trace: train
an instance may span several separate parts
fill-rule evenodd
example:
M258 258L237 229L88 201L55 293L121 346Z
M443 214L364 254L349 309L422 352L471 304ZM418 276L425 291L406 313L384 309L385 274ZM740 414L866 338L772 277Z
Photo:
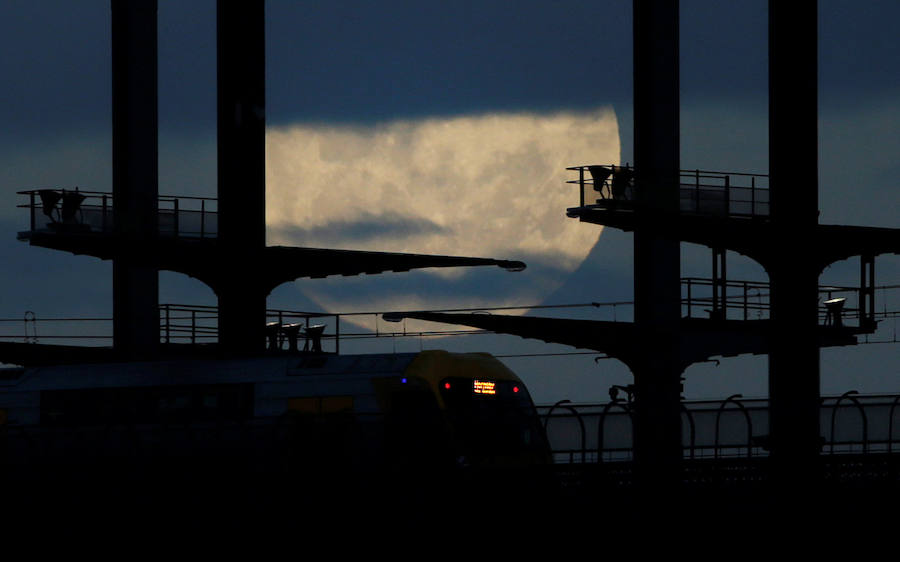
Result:
M535 488L534 476L552 463L549 445L527 387L521 379L491 354L427 350L416 353L354 355L302 354L226 359L182 359L166 361L69 365L8 369L0 375L0 466L8 479L31 483L45 498L69 496L68 505L87 505L77 490L92 489L91 504L101 494L115 502L134 495L129 505L175 496L202 496L211 505L256 503L262 498L283 507L290 498L342 503L354 498L378 496L383 501L422 496L423 489L508 491ZM29 492L23 502L33 506L34 493Z

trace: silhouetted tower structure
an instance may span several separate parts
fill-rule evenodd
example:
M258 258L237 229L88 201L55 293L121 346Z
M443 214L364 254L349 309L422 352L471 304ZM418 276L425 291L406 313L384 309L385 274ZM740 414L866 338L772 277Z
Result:
M874 333L874 255L900 252L900 229L818 224L817 135L817 12L815 0L769 2L770 119L770 176L679 170L678 0L634 0L634 168L596 165L568 168L579 173L580 205L567 210L568 217L634 232L634 323L493 315L417 312L386 315L387 319L413 318L464 325L600 351L626 362L634 376L634 454L636 474L647 491L659 492L681 477L678 468L683 458L680 411L680 374L691 364L717 356L769 353L770 427L767 441L775 480L794 489L818 482L820 443L819 347L857 344L856 335ZM858 326L847 326L838 320L819 324L818 276L829 263L861 255ZM729 318L725 255L729 249L758 261L770 275L769 319L749 318L745 299L743 319ZM706 245L712 250L713 264L709 317L693 317L691 296L687 297L686 315L681 317L680 241Z
M38 189L19 192L29 197L30 228L17 236L33 245L112 260L114 264L114 349L112 354L66 348L31 348L7 345L7 351L28 364L75 360L126 360L158 358L170 352L182 356L184 351L168 345L164 351L160 344L160 315L158 301L158 270L175 271L195 278L211 287L218 297L218 346L212 350L219 355L256 355L266 352L266 297L277 285L300 278L402 272L420 268L494 265L515 272L526 268L523 262L486 258L266 245L265 198L265 3L261 0L242 2L226 0L217 1L218 199L158 195L157 42L157 0L112 0L114 194L63 189ZM206 353L197 347L189 353ZM160 209L161 200L169 207Z
M225 350L237 352L258 352L263 350L267 291L262 282L263 258L266 242L265 207L265 14L263 1L239 2L220 0L217 4L218 174L219 242L222 252L235 266L229 275L221 276L216 288L219 306L219 336Z
M679 4L677 0L635 0L633 18L634 71L634 154L638 204L641 208L634 230L634 287L636 336L641 341L652 342L653 352L637 355L631 363L636 387L634 454L638 469L646 481L660 484L677 477L682 454L680 420L680 377L681 373L679 331L681 311L680 294L680 241L671 236L671 219L679 211Z
M135 358L154 356L159 341L158 274L156 267L145 259L142 248L153 244L157 236L158 166L157 53L157 0L111 0L112 27L113 199L113 230L123 249L113 260L113 317L114 346L121 357Z
M815 239L818 221L817 30L817 0L799 0L788 2L769 0L769 156L771 199L771 226L779 247L773 248L767 267L771 285L772 342L769 357L769 379L771 450L777 474L796 485L815 480L820 444L819 411L820 398L817 291L821 267L810 250L823 242Z

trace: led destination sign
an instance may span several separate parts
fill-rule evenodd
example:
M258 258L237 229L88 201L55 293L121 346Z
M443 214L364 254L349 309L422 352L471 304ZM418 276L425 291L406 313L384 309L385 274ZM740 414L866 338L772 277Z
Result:
M473 390L474 394L492 395L496 395L496 383L493 381L485 381L474 379L473 382Z

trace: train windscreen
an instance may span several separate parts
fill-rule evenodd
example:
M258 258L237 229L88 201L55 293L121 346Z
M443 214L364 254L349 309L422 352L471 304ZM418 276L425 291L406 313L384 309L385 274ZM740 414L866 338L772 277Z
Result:
M470 462L489 463L528 459L537 462L546 459L547 446L545 437L529 394L521 382L513 381L464 378L445 378L440 384L440 389L457 445Z

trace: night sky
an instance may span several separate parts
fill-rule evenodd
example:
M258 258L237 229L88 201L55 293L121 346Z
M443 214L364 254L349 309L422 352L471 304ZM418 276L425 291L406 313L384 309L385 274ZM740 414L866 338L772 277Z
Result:
M484 203L496 239L485 245L489 257L526 260L531 267L522 274L472 269L449 276L429 272L294 283L276 289L268 306L292 309L373 310L382 302L398 308L428 301L450 306L618 301L631 298L631 236L607 228L593 247L600 228L565 218L565 205L576 206L578 194L556 178L529 191L524 185L544 168L513 174L509 162L536 162L562 175L565 166L631 160L631 2L626 0L489 2L271 2L267 6L267 122L272 131L294 135L291 142L339 143L332 164L349 170L315 185L309 161L294 175L298 199L307 198L312 185L326 186L350 200L361 185L349 172L364 162L371 169L384 160L362 160L349 149L357 143L371 153L370 140L402 134L417 151L428 127L471 131L457 146L434 151L434 167L416 168L404 152L391 152L396 172L425 174ZM28 309L43 317L70 315L102 316L111 314L111 266L106 262L33 248L14 239L28 224L15 192L26 188L79 186L94 191L111 191L111 101L109 2L105 1L0 1L0 124L0 252L5 266L0 273L0 317L17 319ZM889 1L820 1L819 6L820 223L897 227L900 138L900 3ZM681 1L681 168L767 173L767 2ZM215 196L215 1L159 2L160 193ZM508 364L525 378L538 402L603 400L609 385L631 381L623 364L580 356L508 359ZM431 205L419 215L396 217L383 208L345 217L319 211L346 226L347 239L330 241L337 247L354 247L369 240L382 251L414 251L420 234L440 234L453 247L454 231ZM897 391L900 364L895 344L822 351L822 393ZM766 394L766 358L752 356L689 368L686 390L689 397L723 397L737 392L757 396ZM470 336L452 341L399 341L396 348L442 347L509 354L567 352L570 348L496 336ZM520 246L496 219L499 209L519 209L508 220L542 224L536 234L545 242L557 230L551 218L534 218L533 209L551 206L540 190L564 195L556 214L571 238ZM211 290L183 276L162 272L160 302L215 303ZM684 244L681 275L710 277L709 251ZM335 232L332 222L314 225L287 217L270 226L269 239L291 231L306 236L317 228ZM876 260L876 283L900 284L900 257L886 255ZM825 270L822 283L857 283L858 259ZM729 274L736 279L766 280L761 267L729 254ZM498 174L510 174L501 184L522 185L522 196L489 204ZM620 155L597 149L597 162L582 154L608 133L619 137ZM895 323L886 320L873 339L894 338ZM465 158L474 144L486 159L471 165ZM473 178L446 171L474 166L480 173ZM268 195L291 196L272 180ZM280 173L287 164L273 162L270 174ZM615 127L603 125L602 116L614 116ZM459 235L458 251L471 253Z

